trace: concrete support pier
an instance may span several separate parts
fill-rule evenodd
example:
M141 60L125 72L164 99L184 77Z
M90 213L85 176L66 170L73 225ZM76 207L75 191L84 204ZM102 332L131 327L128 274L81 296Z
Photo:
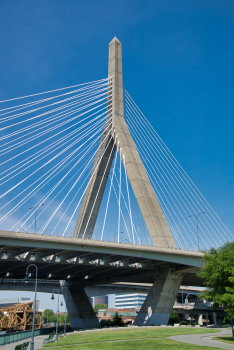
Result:
M171 268L160 268L155 279L155 281L146 298L135 320L134 325L143 326L147 326L152 324L156 325L159 324L163 325L167 325L174 303L176 297L180 287L183 277L181 274L176 274L171 272Z
M70 286L63 289L63 293L67 308L71 325L71 327L75 329L78 328L99 328L100 324L98 320L91 304L83 288L76 286Z
M198 324L201 326L203 326L203 314L200 314L198 320Z

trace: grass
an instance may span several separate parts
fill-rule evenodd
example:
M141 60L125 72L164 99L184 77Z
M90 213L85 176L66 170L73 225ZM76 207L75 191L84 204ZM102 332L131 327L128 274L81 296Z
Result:
M219 342L224 342L229 344L233 344L234 346L234 338L231 336L222 336L218 337L211 338L214 340L221 341Z
M186 344L172 340L163 338L157 338L153 339L143 339L137 340L121 341L105 343L91 344L85 344L69 346L69 347L66 346L58 348L61 350L68 350L66 349L73 350L140 350L144 349L151 350L168 350L169 347L172 350L207 350L207 346L199 346L190 344ZM209 349L218 350L218 348L214 347L209 347Z
M45 345L44 347L50 348L59 346L59 350L65 350L69 345L69 350L88 350L99 349L104 350L108 349L131 350L131 349L136 350L146 348L149 350L157 348L157 350L165 349L170 345L170 350L183 349L183 350L192 349L207 350L207 347L181 343L170 339L161 339L164 337L168 337L176 335L196 334L213 333L219 332L218 330L197 328L175 328L145 327L140 328L135 328L114 330L100 331L100 332L69 334L66 338L60 337L58 343L53 342Z

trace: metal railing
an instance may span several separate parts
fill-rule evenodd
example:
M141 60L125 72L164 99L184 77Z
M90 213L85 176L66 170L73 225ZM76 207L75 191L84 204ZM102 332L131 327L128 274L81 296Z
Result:
M11 333L3 334L0 335L0 346L16 342L30 338L31 338L32 331L30 330L26 331L23 331ZM55 327L51 328L46 328L35 330L34 331L34 336L43 335L45 335L53 332L54 330L55 332Z

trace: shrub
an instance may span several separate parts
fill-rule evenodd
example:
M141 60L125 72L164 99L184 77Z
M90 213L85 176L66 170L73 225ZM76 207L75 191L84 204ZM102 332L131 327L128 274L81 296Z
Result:
M188 322L184 321L183 321L179 324L182 325L188 325Z
M112 319L112 324L116 326L120 326L120 327L124 325L124 323L121 316L117 314L119 313L117 312L116 312Z
M227 326L231 324L231 321L229 317L225 317L223 321L223 325L227 325Z
M103 327L108 327L112 326L112 321L110 320L101 320L100 324L102 328Z
M171 315L168 322L169 324L173 324L174 325L175 323L179 323L180 321L178 313L174 310L172 309Z

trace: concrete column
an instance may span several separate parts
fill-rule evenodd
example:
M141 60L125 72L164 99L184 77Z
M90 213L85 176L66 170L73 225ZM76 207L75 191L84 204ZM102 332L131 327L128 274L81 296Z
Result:
M112 108L112 125L115 131L114 140L116 147L119 144L122 149L122 162L124 157L127 175L134 193L151 238L154 245L165 247L177 247L172 235L153 188L150 182L143 164L137 150L124 118L123 84L122 63L122 46L120 41L115 37L109 44L108 76L110 79L109 87L112 88L112 98L108 92L108 113ZM105 173L104 172L112 145L108 148L97 170L95 165L104 151L107 140L104 145L99 147L93 166L92 173L95 172L91 182L85 193L76 225L74 230L73 237L80 238L84 237L90 239L92 236L102 199L114 155L115 148L111 155L110 162ZM104 179L98 193L98 189L103 175ZM97 194L97 200L95 200Z
M109 54L108 77L112 77L112 123L115 129L117 146L119 141L122 150L122 161L124 156L125 158L126 172L140 209L151 238L154 245L161 245L164 247L176 247L176 245L156 196L153 188L150 182L129 130L124 118L123 89L122 60L122 46L120 41L116 37L109 43Z
M98 320L91 304L83 288L76 286L72 286L63 288L63 293L67 308L70 321L72 328L99 328L100 324Z
M167 325L174 303L176 297L180 287L183 277L183 275L171 273L171 268L161 268L156 278L154 283L147 296L135 320L134 325L144 326L152 324L158 324Z
M199 315L198 322L199 325L203 326L203 315L201 315L203 314Z

